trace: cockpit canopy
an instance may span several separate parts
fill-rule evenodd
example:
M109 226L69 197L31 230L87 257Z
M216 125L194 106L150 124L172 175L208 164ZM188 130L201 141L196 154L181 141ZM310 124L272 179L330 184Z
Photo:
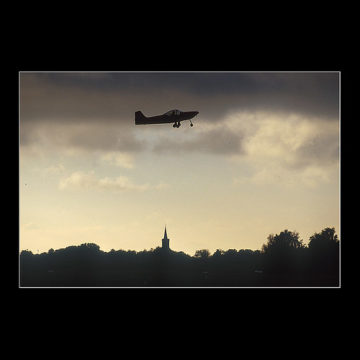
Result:
M170 116L175 115L179 115L183 112L177 109L173 109L175 110L171 110L165 113L164 115Z

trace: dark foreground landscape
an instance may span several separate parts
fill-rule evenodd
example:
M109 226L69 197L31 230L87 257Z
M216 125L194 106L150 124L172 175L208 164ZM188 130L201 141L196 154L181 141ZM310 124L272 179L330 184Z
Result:
M310 237L308 245L304 245L297 232L284 231L276 235L270 235L261 250L218 250L211 254L206 250L197 250L194 256L161 248L138 252L121 250L101 251L98 245L89 243L56 250L50 249L47 253L37 254L25 250L20 253L20 287L27 287L219 287L339 287L339 241L334 228L327 228Z

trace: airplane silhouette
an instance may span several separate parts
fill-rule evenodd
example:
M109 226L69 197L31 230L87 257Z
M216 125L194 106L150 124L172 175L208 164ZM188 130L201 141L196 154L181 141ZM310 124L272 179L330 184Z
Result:
M196 116L200 112L196 111L191 111L185 112L175 109L167 112L162 115L155 116L151 117L147 117L140 111L135 111L135 125L157 124L170 123L174 123L173 126L174 128L178 128L181 126L180 122L186 120L190 120L190 126L193 126L191 119Z

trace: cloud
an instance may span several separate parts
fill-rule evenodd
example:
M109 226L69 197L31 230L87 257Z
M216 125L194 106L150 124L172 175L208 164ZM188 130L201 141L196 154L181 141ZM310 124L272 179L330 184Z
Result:
M303 184L310 187L314 187L320 184L329 182L337 177L339 162L339 125L332 122L324 122L319 119L293 115L284 115L259 112L251 115L249 122L244 121L247 114L240 113L228 118L228 126L234 130L237 129L243 132L243 140L242 145L244 150L243 154L230 156L230 161L246 165L250 170L250 174L240 176L234 179L234 183L252 182L258 184L277 184L292 186Z
M87 189L110 190L114 191L135 190L145 190L149 188L149 185L137 185L132 183L127 177L121 176L114 178L105 177L100 179L95 176L94 171L86 172L76 171L69 176L61 180L59 184L59 189L63 190L71 188L82 189Z
M166 183L160 182L162 183L160 183L157 185L153 186L153 188L159 190L166 189L170 188L170 185Z
M110 191L114 192L131 191L143 191L151 189L158 189L158 190L166 188L168 186L165 184L161 184L154 186L147 184L135 184L128 178L124 176L120 176L112 178L108 177L100 178L96 177L94 171L86 172L76 171L69 176L60 180L59 185L60 190L74 189L81 190L91 190Z
M296 167L303 167L307 165L305 164L311 163L318 166L329 166L339 161L339 133L334 129L331 131L325 132L322 134L314 134L296 149L296 161L294 161L292 165Z
M122 167L130 169L134 168L134 162L133 158L130 154L115 152L107 152L101 156L101 160L110 164L118 167Z
M115 124L111 124L77 123L75 119L72 123L60 123L62 122L48 123L44 122L33 125L26 123L20 125L20 146L25 150L29 150L33 148L58 149L90 151L117 152L136 152L145 149L145 144L136 138L133 129L124 130L120 128Z
M61 173L65 171L65 168L63 164L61 163L56 165L55 165L44 168L43 172L45 176L46 175L56 175Z
M160 138L153 147L153 151L160 153L191 153L198 152L202 153L219 154L225 155L234 153L239 154L243 153L242 142L242 134L233 132L225 126L210 128L200 131L196 135L189 138L179 140L177 139L169 139L166 137Z
M295 188L301 185L310 188L314 188L320 185L328 183L332 181L336 175L336 168L324 168L317 166L310 165L302 169L290 169L279 163L273 162L270 164L258 164L254 166L251 174L246 176L240 176L233 179L233 184L236 185L246 184L248 183L267 186L268 185L276 185L289 188Z
M114 191L133 190L139 190L141 191L149 189L149 185L148 184L140 185L133 184L128 178L123 176L118 176L120 177L112 178L106 177L98 180L96 183L96 186L101 189Z

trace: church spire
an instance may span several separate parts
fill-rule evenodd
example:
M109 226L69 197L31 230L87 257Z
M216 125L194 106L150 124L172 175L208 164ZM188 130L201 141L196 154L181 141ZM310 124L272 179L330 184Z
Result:
M167 237L167 233L166 226L165 224L164 238L162 240L162 247L164 250L168 250L170 249L169 246L169 240L171 240Z

